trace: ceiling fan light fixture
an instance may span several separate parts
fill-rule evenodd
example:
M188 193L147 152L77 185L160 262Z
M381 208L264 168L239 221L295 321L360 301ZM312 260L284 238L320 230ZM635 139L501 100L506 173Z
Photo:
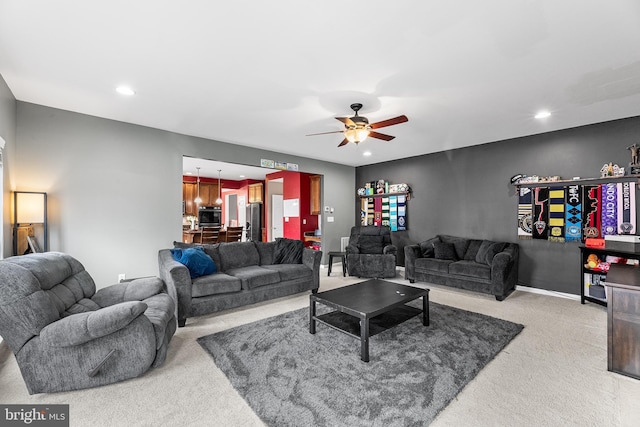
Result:
M369 135L369 130L365 128L350 128L345 131L345 135L346 139L350 142L357 143L363 142Z

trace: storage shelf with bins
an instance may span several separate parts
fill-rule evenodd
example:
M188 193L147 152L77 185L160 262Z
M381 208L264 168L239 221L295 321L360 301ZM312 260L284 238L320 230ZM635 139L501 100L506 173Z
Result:
M607 299L605 294L603 299L589 294L589 285L597 285L598 281L604 288L604 282L606 282L606 272L596 269L592 269L587 266L587 259L590 254L595 254L601 260L605 261L607 256L611 256L634 260L640 260L640 252L615 249L599 248L590 248L583 245L580 246L581 256L581 284L580 295L582 305L586 301L595 303L607 307Z

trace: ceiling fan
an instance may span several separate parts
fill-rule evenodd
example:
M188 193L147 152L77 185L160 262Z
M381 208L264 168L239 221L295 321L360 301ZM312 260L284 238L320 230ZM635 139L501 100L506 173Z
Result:
M338 147L343 146L350 142L357 144L363 141L368 137L389 141L396 137L376 132L372 130L398 124L409 121L405 115L370 124L367 118L358 115L358 111L362 108L362 104L358 103L353 103L350 107L356 114L352 117L336 117L336 119L344 123L346 129L339 131L325 132L306 135L310 136L337 133L343 133L345 137Z

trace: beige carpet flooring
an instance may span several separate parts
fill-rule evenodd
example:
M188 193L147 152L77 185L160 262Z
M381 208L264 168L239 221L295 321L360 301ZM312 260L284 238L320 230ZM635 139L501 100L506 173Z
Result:
M432 301L524 324L525 328L439 415L431 426L640 426L640 381L607 371L606 309L592 304L582 305L575 300L517 291L503 302L497 302L493 297L444 287L430 286ZM296 309L308 306L308 292L219 314L189 319L186 327L178 330L172 341L164 365L136 379L94 389L31 396L27 393L14 357L3 342L0 346L0 402L6 404L69 404L71 426L259 426L263 425L194 339L201 336ZM326 269L321 270L321 291L353 283L358 279L338 276L340 269L334 266L332 277L326 278ZM358 358L359 345L354 339L353 353L344 356ZM397 282L408 284L400 275ZM375 347L370 354L375 358Z

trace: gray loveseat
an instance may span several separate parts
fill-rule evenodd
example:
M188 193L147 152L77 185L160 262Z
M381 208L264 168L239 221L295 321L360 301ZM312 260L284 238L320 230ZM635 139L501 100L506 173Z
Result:
M178 322L179 326L184 326L188 317L199 316L309 290L317 292L319 285L319 272L322 252L303 248L299 263L278 263L278 242L240 242L197 245L187 245L177 242L173 243L178 247L200 246L213 259L217 272L192 279L187 267L174 259L169 248L160 250L158 256L160 276L169 287L174 287L177 294ZM282 243L290 239L282 239Z
M494 295L498 301L502 301L508 294L514 290L517 283L518 275L519 245L514 243L496 242L488 240L471 239L444 235L440 235L417 244L405 246L405 278L411 282L420 281L477 291Z
M96 291L94 281L79 261L64 253L48 252L7 258L0 262L0 334L14 353L29 393L55 392L80 389L107 384L139 376L151 368L161 365L165 359L169 343L176 329L175 302L163 289L164 283L158 278L145 278L117 284Z

